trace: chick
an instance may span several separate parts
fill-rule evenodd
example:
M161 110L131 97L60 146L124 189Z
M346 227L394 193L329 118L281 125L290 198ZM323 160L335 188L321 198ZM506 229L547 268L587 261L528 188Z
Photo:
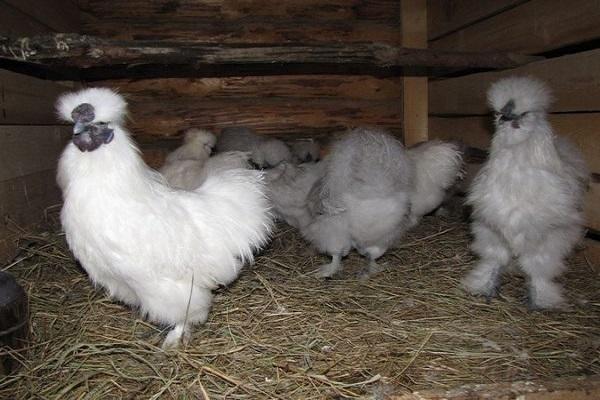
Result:
M314 140L299 140L292 143L291 148L292 155L295 162L299 164L304 163L311 162L315 162L319 161L320 157L320 146L318 142Z
M209 131L195 128L189 128L184 134L183 145L178 148L167 156L165 162L166 165L179 160L187 160L191 159L204 161L210 156L216 143L216 136Z
M284 162L273 168L265 171L265 175L268 191L268 196L272 203L273 211L277 217L299 230L309 224L311 220L311 216L308 206L308 196L314 186L323 176L325 172L325 163L321 162L315 163L306 163L299 165Z
M245 127L230 127L223 129L217 140L216 147L217 152L234 151L251 152L251 161L256 164L259 168L272 168L284 161L288 162L292 160L292 155L287 145L279 139L269 139L259 136L252 129Z
M322 277L330 277L341 269L341 259L353 248L369 259L368 267L362 276L366 277L379 271L381 267L375 262L406 229L410 212L410 201L413 173L411 163L401 143L383 130L364 128L356 128L332 145L331 151L324 160L324 175L313 187L308 196L309 223L300 227L302 235L322 252L332 256L332 262L321 266L317 276Z
M588 174L581 153L564 139L556 137L547 119L547 110L551 100L549 90L542 82L531 78L512 77L495 82L488 92L488 101L495 114L495 133L492 141L489 158L474 180L468 198L468 203L473 206L473 251L481 258L476 266L464 279L462 284L469 292L490 298L498 294L501 273L514 256L528 279L530 307L534 309L562 308L565 304L561 285L554 281L565 269L564 259L581 237L584 218L582 211L583 194L587 185Z
M137 308L152 321L174 326L163 343L163 348L177 347L181 341L190 339L192 325L207 320L212 301L212 290L236 280L244 263L252 260L254 251L266 242L271 226L271 218L261 171L236 169L210 175L200 187L193 191L176 190L166 184L163 177L144 163L128 132L122 125L127 105L121 96L106 88L92 88L64 95L59 99L57 107L61 119L74 124L73 137L60 158L57 177L64 199L61 220L69 247L95 284L102 286L116 299Z

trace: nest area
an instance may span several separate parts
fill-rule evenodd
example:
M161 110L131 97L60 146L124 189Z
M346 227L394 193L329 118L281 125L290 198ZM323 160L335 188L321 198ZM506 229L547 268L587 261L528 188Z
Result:
M387 269L364 283L356 278L366 261L354 253L344 260L344 271L334 279L322 282L311 275L327 258L313 253L293 229L280 224L271 243L233 285L218 292L207 323L195 329L191 343L182 351L166 353L159 348L167 329L145 322L135 311L111 300L100 290L95 290L84 272L77 267L58 228L39 234L23 234L20 256L5 267L23 284L30 298L31 342L25 350L11 353L22 365L16 373L0 380L0 398L23 399L136 399L261 399L382 398L415 390L453 387L469 383L485 383L600 374L600 272L590 265L579 250L569 259L570 270L562 277L572 308L567 312L529 312L525 305L526 289L523 277L515 272L506 274L500 297L488 303L483 299L465 294L459 287L460 278L474 265L475 257L469 252L469 225L453 217L429 217L380 259Z

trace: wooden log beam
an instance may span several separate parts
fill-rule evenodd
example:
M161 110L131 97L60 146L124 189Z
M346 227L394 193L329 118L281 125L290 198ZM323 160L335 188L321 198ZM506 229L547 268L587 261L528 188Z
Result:
M183 66L194 68L232 66L260 66L269 70L274 74L289 73L291 67L300 65L318 68L353 66L352 73L356 73L356 67L374 67L380 69L406 68L497 69L514 68L540 58L509 53L488 52L480 53L458 52L398 47L379 43L333 44L271 44L249 45L181 43L145 40L139 41L113 40L78 34L52 34L31 37L13 38L0 36L0 59L56 67L73 67L84 69L107 67L140 65Z

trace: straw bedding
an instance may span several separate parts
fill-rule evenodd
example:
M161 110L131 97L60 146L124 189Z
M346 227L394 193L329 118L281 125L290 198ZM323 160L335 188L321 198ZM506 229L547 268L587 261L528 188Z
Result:
M257 399L384 398L388 395L429 388L448 388L467 383L483 383L600 374L600 271L584 259L581 251L571 256L569 272L563 277L572 307L570 312L529 312L524 304L526 290L522 276L506 277L500 298L486 304L485 299L469 296L458 287L460 279L476 260L469 250L468 225L456 218L425 217L424 222L381 259L387 270L365 283L355 278L366 262L354 253L346 259L344 273L329 281L319 281L310 274L327 259L313 253L291 227L280 225L271 244L232 286L218 292L208 323L196 329L191 343L184 351L165 353L159 349L165 329L145 322L132 310L107 298L103 292L93 288L84 272L76 266L57 227L40 234L23 233L20 255L5 267L24 285L30 297L32 339L27 350L11 354L23 364L17 373L0 381L0 398L29 399L172 399Z

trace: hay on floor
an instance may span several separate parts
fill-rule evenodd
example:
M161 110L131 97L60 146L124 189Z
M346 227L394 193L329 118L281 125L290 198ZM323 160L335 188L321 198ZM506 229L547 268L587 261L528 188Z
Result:
M469 235L466 223L430 216L381 259L387 270L365 283L356 278L366 261L354 253L344 261L344 272L331 281L320 281L310 274L328 259L313 253L293 229L281 224L271 244L231 287L218 292L207 324L195 329L192 342L184 351L167 354L159 349L165 330L141 320L134 311L107 298L103 292L93 288L84 272L77 268L59 231L23 235L22 250L18 258L5 267L24 285L30 297L32 340L26 351L13 354L23 365L17 374L0 380L0 398L23 399L110 399L114 398L257 399L385 398L387 394L426 389L442 389L470 383L485 383L596 374L600 374L600 272L587 262L579 251L569 260L570 270L563 278L572 307L570 312L529 312L524 303L526 291L522 276L506 275L500 298L490 302L465 294L459 287L460 278L473 266L474 256L468 251Z

